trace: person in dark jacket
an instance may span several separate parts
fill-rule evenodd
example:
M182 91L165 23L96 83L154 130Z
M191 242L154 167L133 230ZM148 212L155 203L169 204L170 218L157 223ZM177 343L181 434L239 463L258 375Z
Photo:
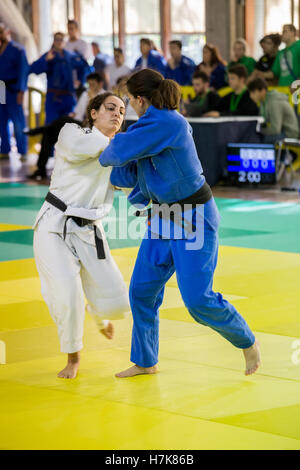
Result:
M47 77L46 116L46 124L48 124L61 116L66 115L72 112L76 103L73 79L73 70L77 71L79 81L83 84L89 69L87 62L79 55L68 51L64 48L65 42L63 33L58 32L54 36L54 42L52 48L31 65L29 73L39 74L46 73Z
M184 104L183 115L190 117L200 117L204 114L208 112L216 109L219 105L220 100L220 96L214 91L209 88L209 79L208 75L203 72L198 71L194 73L192 81L194 90L197 95L193 98L189 98Z
M259 112L258 108L254 101L250 97L250 95L246 85L246 81L248 76L247 70L244 65L238 64L230 68L228 72L228 77L229 85L233 91L222 98L217 109L205 114L209 117L230 116L257 116Z
M13 122L16 141L19 154L24 158L27 152L27 139L23 132L26 125L23 107L23 101L24 93L27 89L28 65L25 49L22 45L11 40L10 30L4 23L0 23L0 81L4 82L5 90L4 103L0 103L0 120L1 156L8 158L9 153L11 149L10 142L9 121Z

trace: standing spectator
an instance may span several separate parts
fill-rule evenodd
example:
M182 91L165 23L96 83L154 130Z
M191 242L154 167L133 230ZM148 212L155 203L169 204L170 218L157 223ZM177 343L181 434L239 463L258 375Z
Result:
M184 110L183 115L191 117L200 117L206 113L217 109L219 105L220 99L219 95L214 91L209 89L209 79L208 75L203 72L196 71L193 76L192 81L193 87L196 95L193 99L189 98L184 104Z
M51 154L54 146L57 141L60 130L67 123L76 123L82 126L85 120L87 108L89 101L99 94L102 94L106 91L103 89L104 79L103 75L96 73L92 73L87 78L88 86L88 90L82 93L74 110L75 111L68 116L63 116L51 122L49 125L31 130L26 133L29 135L35 135L42 134L41 148L37 164L37 170L32 174L27 176L31 179L39 181L47 177L46 165Z
M107 75L108 79L108 89L111 90L115 87L119 78L127 75L130 74L131 70L129 67L124 64L125 60L123 52L124 51L120 48L114 48L114 63L107 65L106 70Z
M67 51L75 53L81 56L82 59L86 61L87 73L90 73L91 71L88 64L92 57L92 49L90 44L82 39L80 39L80 30L78 22L75 20L68 20L67 26L68 32L68 40L65 44L65 48ZM72 74L77 98L79 98L84 89L83 83L81 81L77 71L73 70Z
M289 86L296 80L300 78L300 41L296 37L297 32L295 26L289 24L283 26L282 37L282 41L286 44L286 48L279 51L272 67L272 70L264 73L264 79L273 79L275 75L279 79L278 86Z
M107 91L109 83L109 78L106 71L106 67L110 64L112 63L112 59L108 54L102 53L100 47L99 43L95 42L91 43L94 58L93 65L94 69L96 73L104 74L104 87Z
M248 47L247 43L244 39L240 38L241 39L236 40L233 47L233 52L234 58L228 65L228 69L235 65L236 65L240 64L245 66L248 72L248 76L250 76L253 72L255 68L256 62L253 58L246 55Z
M218 90L226 85L226 62L222 58L218 48L212 44L206 44L203 49L203 62L198 65L198 70L203 72L207 74L210 78L210 82L209 84L211 89Z
M259 107L260 115L264 117L265 122L261 127L261 131L264 137L264 143L274 143L286 137L298 139L299 135L299 129L297 117L293 109L288 100L288 96L275 90L268 91L268 86L265 80L261 78L257 78L249 83L248 87L250 94L252 100L256 102Z
M233 91L225 96L221 99L217 110L208 113L204 116L213 117L218 117L222 115L226 116L254 116L258 115L258 107L250 97L246 84L247 77L248 75L246 67L242 65L234 65L228 71L228 77L229 85Z
M165 77L171 79L175 80L179 85L184 86L192 84L192 77L195 70L195 64L192 59L182 55L182 42L178 40L173 40L169 42L169 45L171 57L168 61L166 69L166 73Z
M6 104L0 104L0 126L1 148L1 156L7 158L11 149L10 144L9 121L13 122L18 152L23 160L27 152L27 139L23 132L25 125L25 118L23 108L23 99L27 86L28 69L29 69L25 50L23 46L11 40L11 36L10 31L4 23L0 23L0 80L4 82L6 89Z
M136 71L141 69L148 68L155 70L159 72L165 77L166 71L166 67L167 63L163 56L160 55L157 51L153 50L150 39L146 38L142 38L140 41L140 48L142 55L136 62L135 67Z
M81 56L65 50L64 34L59 32L54 35L54 42L52 47L49 52L43 55L31 65L29 73L33 73L37 74L46 73L47 77L46 116L46 125L59 117L71 113L73 110L76 102L75 97L75 92L72 74L73 70L76 70L81 83L84 83L87 70L87 63Z
M82 56L87 62L92 58L92 49L90 44L82 39L80 39L80 31L78 22L74 20L68 20L67 28L68 30L68 40L65 44L65 49L70 52L76 52Z

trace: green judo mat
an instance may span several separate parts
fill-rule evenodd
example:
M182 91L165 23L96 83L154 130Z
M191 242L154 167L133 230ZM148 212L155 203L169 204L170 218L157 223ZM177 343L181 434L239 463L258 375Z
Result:
M221 215L219 235L221 245L300 253L300 204L285 202L277 203L273 202L247 201L239 199L230 199L216 198L216 202ZM48 190L48 186L35 186L17 183L0 184L0 224L7 224L31 227ZM110 248L121 248L139 245L145 230L145 219L134 217L134 208L128 204L126 197L122 192L116 191L113 208L103 222ZM32 229L9 230L1 229L0 234L0 261L23 259L33 257L33 233Z

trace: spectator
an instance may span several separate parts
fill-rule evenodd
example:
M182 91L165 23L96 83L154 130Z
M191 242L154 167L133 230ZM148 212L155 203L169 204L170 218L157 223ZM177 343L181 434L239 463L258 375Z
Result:
M124 64L125 59L124 57L123 50L120 48L114 48L114 63L107 65L106 70L107 75L108 79L108 89L111 90L115 87L119 78L127 75L130 74L131 70L129 67Z
M87 71L87 63L82 57L74 53L65 50L64 34L59 32L54 35L54 42L51 49L31 65L29 72L37 74L47 73L47 88L46 103L45 107L46 111L46 125L59 117L68 114L72 112L76 103L75 96L75 92L72 74L73 70L77 71L81 84L85 83L85 78Z
M141 69L148 68L153 69L159 72L164 76L166 72L166 62L163 56L162 56L156 51L152 49L151 41L147 38L142 38L140 41L140 47L142 55L136 62L135 66L135 70L139 70Z
M88 62L92 57L92 49L90 44L84 40L80 39L80 34L79 25L77 21L73 20L68 20L67 28L68 30L68 40L65 44L65 49L70 52L74 52L79 54Z
M251 77L249 77L249 82L261 75L262 75L262 72L266 72L271 70L277 54L279 47L281 43L281 34L269 34L264 37L260 42L260 44L263 50L264 54L258 61L256 64L255 69ZM276 85L278 80L274 79L269 81L268 85Z
M237 65L240 64L245 66L247 70L249 76L252 74L255 68L256 62L253 58L246 55L248 47L247 43L244 39L240 38L241 39L236 40L234 44L233 49L234 59L228 65L228 69L232 67L233 65Z
M69 115L75 119L75 120L83 122L85 121L87 107L90 100L96 96L105 93L104 84L104 74L94 72L87 76L88 89L83 92L78 101L74 109L74 112Z
M264 137L264 143L273 143L286 137L291 138L299 138L299 130L297 117L292 107L289 103L288 98L286 95L275 90L268 91L268 87L267 82L263 79L258 77L249 83L248 87L251 98L259 107L260 115L265 118L265 122L261 127L261 131Z
M209 89L209 79L208 75L203 72L196 71L193 76L192 82L194 90L196 95L193 99L189 98L184 104L184 110L183 115L191 117L199 117L208 112L217 109L219 105L220 99L219 95L214 91Z
M258 115L258 107L250 97L249 92L246 86L246 82L248 74L245 65L234 65L228 71L228 77L229 85L233 91L221 99L217 110L206 113L206 116L215 117L219 117L220 115L243 116L254 116Z
M182 55L182 42L178 40L173 40L169 42L170 54L172 55L167 64L165 77L171 79L175 80L179 85L184 86L192 84L192 77L195 70L195 64L192 59Z
M206 73L210 78L210 88L216 90L220 89L226 85L226 62L222 58L220 53L217 47L212 44L206 44L203 48L203 62L198 65L198 70Z
M286 48L278 52L271 71L265 72L263 77L266 79L273 79L275 75L279 79L278 84L280 86L289 86L296 80L300 78L300 41L296 37L297 32L295 26L289 24L283 26L282 37L282 41L286 44Z
M97 73L92 73L87 78L88 85L89 89L82 93L73 113L68 116L63 116L51 122L49 125L31 130L26 134L31 135L35 135L42 134L41 148L37 164L37 169L33 174L28 176L31 179L39 181L47 177L46 165L56 142L60 131L65 123L76 123L79 125L83 125L86 117L86 111L90 100L96 96L105 92L103 88L104 80L104 76Z
M6 100L5 104L0 104L0 126L1 148L1 157L8 158L11 149L10 144L9 121L13 122L17 148L22 160L24 159L27 152L27 139L23 132L25 125L25 118L23 108L23 99L27 86L28 69L29 69L25 50L23 46L11 40L11 36L10 31L4 23L0 23L0 80L5 83Z

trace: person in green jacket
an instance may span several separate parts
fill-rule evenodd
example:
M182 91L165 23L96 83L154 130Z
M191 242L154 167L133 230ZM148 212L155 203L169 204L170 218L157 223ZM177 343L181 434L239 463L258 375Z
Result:
M256 78L248 84L248 88L251 99L259 105L260 115L265 118L265 123L261 126L261 131L264 137L264 143L274 143L286 137L289 138L299 138L299 126L297 117L292 107L289 103L287 95L286 95L275 90L268 91L268 86L266 81L261 78Z
M275 77L279 77L278 86L291 86L293 82L300 78L300 40L297 40L297 31L294 25L288 24L283 26L282 37L282 42L286 43L286 48L278 52L271 70L264 73L264 79L271 79Z
M233 46L234 58L228 65L227 70L228 70L234 65L241 64L245 66L248 72L248 76L250 76L253 72L255 68L256 63L255 59L246 55L247 49L248 46L246 41L241 38L236 40Z

